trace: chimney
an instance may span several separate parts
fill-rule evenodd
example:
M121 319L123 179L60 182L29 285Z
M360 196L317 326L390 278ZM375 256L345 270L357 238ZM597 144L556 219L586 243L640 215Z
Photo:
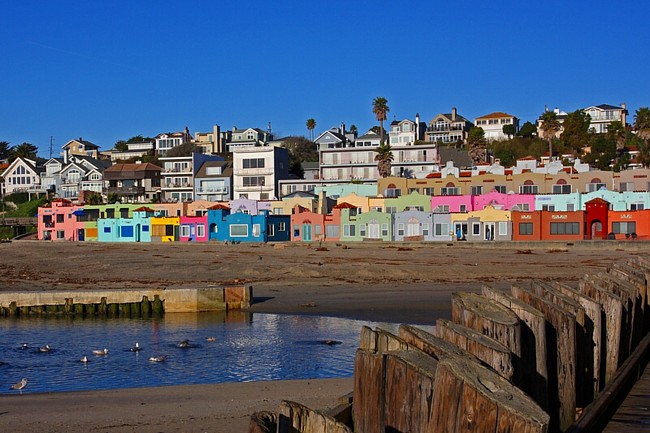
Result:
M342 122L340 125L341 135L345 136L346 131L345 130L345 124Z
M416 113L415 120L416 125L416 129L415 140L419 140L420 138L420 118L419 113Z
M456 121L457 111L456 107L452 107L451 118L452 122L454 122Z

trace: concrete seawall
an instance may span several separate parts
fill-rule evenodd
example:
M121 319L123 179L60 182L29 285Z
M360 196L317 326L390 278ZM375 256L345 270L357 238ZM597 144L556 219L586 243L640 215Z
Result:
M0 310L5 311L7 315L14 315L31 311L75 313L75 306L82 305L92 306L103 305L130 305L142 303L143 299L154 300L161 300L164 313L211 312L232 309L242 309L250 307L252 300L252 286L209 287L182 289L158 289L152 290L142 289L112 290L34 291L0 292Z

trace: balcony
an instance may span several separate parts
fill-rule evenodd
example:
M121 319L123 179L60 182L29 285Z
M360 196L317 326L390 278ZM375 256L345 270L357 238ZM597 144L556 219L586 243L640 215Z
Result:
M459 131L463 130L463 127L459 125L431 125L427 128L427 132L444 132L455 131Z
M249 185L245 186L241 185L236 185L235 188L237 191L244 192L273 192L274 190L274 186L272 185L269 186L265 185L252 185L254 186Z
M198 194L229 194L229 187L209 187L205 188L198 188L197 193Z
M238 169L233 171L234 175L239 176L251 176L272 175L274 174L274 168L250 168L248 169Z
M127 195L142 195L146 192L144 187L110 187L106 190L108 194Z
M184 189L184 188L188 189L192 189L193 187L193 183L191 182L172 182L174 183L170 183L164 184L162 186L162 190L175 189Z
M189 167L181 167L183 168L178 167L174 167L172 168L165 168L161 174L164 175L170 173L172 174L177 173L191 173L193 168Z

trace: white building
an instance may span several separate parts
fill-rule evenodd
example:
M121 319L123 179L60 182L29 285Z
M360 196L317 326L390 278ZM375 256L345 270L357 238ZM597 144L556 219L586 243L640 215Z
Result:
M280 196L277 181L289 178L288 165L288 151L284 148L272 146L244 146L233 148L233 199L244 198L258 200L265 200L276 199Z
M510 138L503 131L503 127L506 125L515 125L515 133L519 132L519 119L516 117L510 114L502 112L496 112L475 118L475 126L480 127L485 131L485 137L488 141L497 140L504 140Z

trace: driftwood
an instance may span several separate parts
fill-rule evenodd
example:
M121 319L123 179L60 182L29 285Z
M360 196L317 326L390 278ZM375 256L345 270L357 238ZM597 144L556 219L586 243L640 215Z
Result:
M502 292L495 289L486 283L482 287L482 295L498 302L511 310L519 317L521 326L521 359L517 364L521 371L515 375L520 381L518 385L535 400L542 409L547 410L548 406L548 381L546 337L546 319L540 311L525 303L513 297L508 293Z

